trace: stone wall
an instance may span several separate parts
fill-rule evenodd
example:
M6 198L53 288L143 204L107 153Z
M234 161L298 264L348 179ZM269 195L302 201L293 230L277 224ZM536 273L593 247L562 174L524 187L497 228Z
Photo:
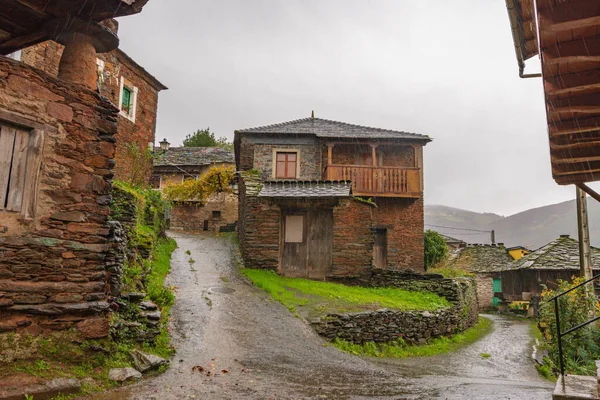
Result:
M493 286L493 278L492 274L488 274L476 273L477 289L478 304L480 310L489 309L494 308L493 299L494 295Z
M0 118L9 122L18 119L20 125L41 129L43 133L38 183L32 190L36 198L31 218L23 218L20 213L0 211L0 331L28 330L32 334L49 329L66 329L72 326L96 326L96 334L108 334L106 291L107 276L105 264L109 250L110 225L108 221L112 172L114 162L117 109L103 97L78 85L66 83L25 64L0 56Z
M444 297L452 303L451 307L434 311L401 311L384 309L373 311L343 314L329 314L313 322L312 325L319 334L331 340L338 338L357 343L376 342L380 343L393 341L399 338L410 342L421 343L431 338L442 336L448 336L463 330L475 324L478 317L476 290L476 282L472 279L467 278L453 279L446 279L438 275L422 275L403 272L375 269L370 283L371 287L395 287L407 290L432 292Z
M339 282L350 283L365 282L369 279L373 262L373 249L374 235L370 223L374 206L348 198L340 200L338 206L333 209L334 226L333 233L332 274L327 278Z
M254 168L258 169L262 174L262 178L267 180L274 179L273 169L274 151L280 150L295 150L299 152L300 162L299 173L296 179L305 180L318 180L322 179L321 162L321 155L319 147L314 144L303 145L299 144L254 144Z
M238 234L241 252L246 268L253 268L277 270L279 261L279 239L281 211L277 206L267 199L256 197L262 186L260 178L250 173L241 173L239 181L239 201Z
M425 272L424 259L424 214L423 197L416 199L392 198L380 198L376 199L377 208L373 209L373 226L379 228L385 228L387 232L387 268L401 270L410 270L421 273Z
M200 231L204 230L206 220L207 222L208 231L219 232L222 227L235 224L238 219L238 203L236 193L213 193L204 204L186 202L174 205L170 214L170 228L188 231ZM214 215L214 212L219 212L218 216Z
M109 99L113 104L118 105L120 93L120 80L122 76L138 88L135 123L120 114L118 118L117 148L115 157L116 163L114 170L116 179L127 179L132 169L131 160L127 155L127 144L136 143L140 149L145 150L149 143L155 143L156 120L158 105L158 93L163 87L158 85L154 78L132 60L119 48L110 52L96 55L98 59L104 62L103 81L100 85L100 93ZM64 46L52 41L47 41L22 50L21 60L25 63L42 70L54 76L58 75L58 67Z

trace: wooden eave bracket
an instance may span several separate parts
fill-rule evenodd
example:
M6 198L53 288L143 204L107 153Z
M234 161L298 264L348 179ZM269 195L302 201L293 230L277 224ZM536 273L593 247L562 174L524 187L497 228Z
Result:
M600 194L595 191L584 183L577 183L576 186L578 187L597 201L600 202Z

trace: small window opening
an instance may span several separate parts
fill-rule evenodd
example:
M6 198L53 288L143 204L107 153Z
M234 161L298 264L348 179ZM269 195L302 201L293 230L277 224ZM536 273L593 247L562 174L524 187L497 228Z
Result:
M212 211L212 218L215 219L221 219L221 211Z
M297 176L297 152L276 152L276 178L288 178L295 179Z

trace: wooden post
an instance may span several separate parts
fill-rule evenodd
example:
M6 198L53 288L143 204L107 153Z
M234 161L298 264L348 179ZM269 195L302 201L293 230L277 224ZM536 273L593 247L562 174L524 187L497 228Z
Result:
M581 276L583 276L586 280L592 278L593 274L592 269L591 254L588 219L587 202L586 193L581 188L577 187L576 189L577 209L578 233L579 244L580 268Z
M332 150L334 145L330 143L327 144L328 152L328 166L332 165Z
M372 167L371 172L371 186L370 190L373 191L380 191L381 189L379 182L379 178L377 175L376 169ZM377 166L377 158L376 154L377 144L370 144L370 145L372 149L372 166L375 167Z
M424 190L424 173L423 168L424 170L423 161L423 146L414 146L415 166L415 167L419 168L420 192Z

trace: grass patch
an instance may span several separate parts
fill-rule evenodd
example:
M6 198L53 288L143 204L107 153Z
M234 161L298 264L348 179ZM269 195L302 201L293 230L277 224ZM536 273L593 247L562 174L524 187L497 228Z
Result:
M492 321L483 317L479 317L478 322L472 327L462 332L449 337L440 337L432 339L427 343L423 345L410 344L401 339L395 341L390 343L377 344L373 342L368 342L361 345L348 342L344 340L337 339L331 344L341 350L358 356L379 357L395 358L416 357L430 356L447 353L477 341L490 332L492 328Z
M369 288L353 286L347 286L340 284L296 278L284 278L271 271L252 269L243 269L242 273L248 277L256 286L266 291L276 300L283 304L292 312L308 312L308 316L314 316L332 312L340 312L363 311L367 309L387 308L401 310L427 310L432 311L452 305L446 299L430 292L414 292L393 288Z
M177 246L176 242L170 238L160 239L156 247L155 256L152 268L152 271L148 277L148 282L147 287L148 293L148 297L158 305L162 309L170 307L174 303L175 297L171 290L164 286L164 280L170 269L170 265L171 255Z
M476 276L472 273L471 273L464 269L452 267L435 267L437 268L432 268L427 271L427 274L440 274L444 276L444 278L448 278L471 277Z
M491 354L487 353L482 353L479 355L483 358L491 358Z

